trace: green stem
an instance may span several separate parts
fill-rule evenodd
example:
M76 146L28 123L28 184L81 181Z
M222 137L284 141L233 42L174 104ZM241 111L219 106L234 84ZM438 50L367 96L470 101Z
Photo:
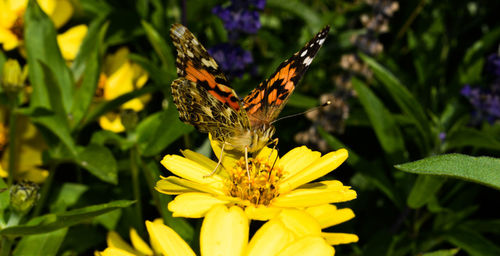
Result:
M55 174L56 166L58 166L54 163L52 163L49 170L49 175L45 181L40 192L40 198L37 203L34 210L33 215L32 217L36 217L39 216L47 199L49 195L50 190Z
M140 190L139 175L138 160L138 156L137 147L135 146L131 148L130 153L131 176L132 180L134 198L136 201L135 205L136 217L136 227L139 233L141 234L144 232L142 214L142 207Z
M10 114L9 119L9 148L8 171L8 180L7 184L9 188L13 183L16 167L16 146L17 148L16 142L17 120L16 105L16 101L17 100L13 99L13 105L9 114Z
M6 256L10 255L10 252L12 244L13 241L9 238L5 236L2 236L1 247L0 256Z

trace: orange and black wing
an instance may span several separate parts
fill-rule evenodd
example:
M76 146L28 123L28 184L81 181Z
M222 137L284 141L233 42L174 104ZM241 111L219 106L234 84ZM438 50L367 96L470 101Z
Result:
M189 124L196 126L201 132L210 132L217 139L222 140L226 136L231 136L231 132L237 129L249 127L249 123L238 97L234 90L230 87L227 79L220 69L215 61L191 32L185 27L179 24L175 24L171 26L170 34L177 51L177 57L176 62L178 78L171 84L174 102L179 111L180 119Z
M279 114L297 85L300 79L306 71L327 37L330 27L328 26L319 32L299 51L279 65L276 71L266 80L258 85L250 94L243 99L244 108L253 127L260 125L266 125L276 119Z

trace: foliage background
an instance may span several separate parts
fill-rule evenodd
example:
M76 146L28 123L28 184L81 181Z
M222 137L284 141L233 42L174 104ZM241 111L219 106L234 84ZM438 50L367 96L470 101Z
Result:
M484 70L488 55L499 52L500 24L498 20L499 1L450 1L414 0L400 2L398 10L388 19L389 31L375 34L373 38L383 44L383 51L371 56L352 43L353 36L368 33L360 18L363 14L376 15L379 11L362 1L323 1L269 0L260 15L262 26L257 33L240 37L236 44L253 54L253 62L241 78L235 78L232 85L240 96L246 94L325 25L332 25L332 31L281 116L297 113L318 105L320 94L338 92L337 75L348 76L352 89L341 97L349 112L347 120L332 118L313 122L305 117L296 117L276 123L280 151L285 152L296 146L295 135L312 127L331 150L347 146L350 156L347 163L330 175L353 187L358 193L358 199L347 204L357 215L355 219L340 226L338 231L357 233L361 240L355 244L336 247L338 255L500 255L500 220L497 208L500 184L500 164L498 159L473 157L478 156L498 157L500 150L500 121L496 120L474 122L474 108L460 92L466 84L485 87L493 82ZM207 48L229 40L223 22L211 11L215 6L228 3L224 1L109 1L74 0L75 14L63 30L77 24L89 24L89 31L74 62L68 66L58 52L53 25L32 0L24 17L26 26L24 33L26 56L16 51L0 51L0 68L8 57L30 65L29 83L33 89L28 102L11 107L6 90L1 91L1 103L7 115L27 116L41 133L48 147L44 152L43 167L51 173L41 186L39 202L17 227L2 227L2 239L12 239L14 254L41 252L45 255L84 255L105 247L105 238L108 230L116 230L126 238L130 227L135 227L145 239L144 221L161 217L196 249L201 221L172 218L165 206L171 198L153 191L155 181L169 173L158 163L163 155L188 148L210 155L207 136L180 122L170 94L170 83L175 77L173 46L168 36L170 25L184 20L187 26ZM126 45L132 53L128 57L149 73L149 80L145 86L110 101L93 102L105 55ZM97 121L101 115L118 109L122 103L149 93L152 99L137 115L137 126L122 133L115 133L101 129ZM352 53L372 71L366 73L343 69L341 65L342 55ZM343 122L344 132L326 131L320 122ZM2 218L9 216L7 192L3 192L1 208L5 210ZM427 158L448 153L461 153L440 158ZM420 159L426 160L405 164Z

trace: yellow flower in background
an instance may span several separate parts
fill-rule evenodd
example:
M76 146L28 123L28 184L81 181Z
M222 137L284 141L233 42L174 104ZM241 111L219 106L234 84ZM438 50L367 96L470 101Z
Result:
M26 180L41 184L48 177L48 171L39 167L42 165L42 153L47 147L39 132L33 124L29 122L28 118L24 116L18 116L17 120L16 143L16 157L15 161L16 165L14 175L14 179L19 181ZM8 132L4 125L5 121L0 124L0 144L2 140L4 145L0 145L0 151L3 151L0 161L0 177L4 178L8 177L8 162L9 157Z
M0 0L0 43L5 51L13 50L23 45L24 27L24 14L29 0ZM67 22L71 17L73 13L73 7L70 0L39 0L37 1L41 8L52 20L56 28L59 28ZM66 60L70 60L74 59L83 39L87 32L87 25L81 25L70 29L58 36L57 40L63 56Z
M200 234L200 254L208 256L215 255L246 255L250 256L257 255L281 256L288 255L313 255L317 256L328 255L334 255L335 250L332 245L321 231L321 225L314 217L303 211L286 209L260 227L249 241L249 222L246 215L241 208L235 206L228 208L222 205L218 205L213 207L203 221ZM176 255L183 256L196 255L186 242L171 228L163 224L161 220L157 219L153 222L145 221L150 238L151 246L142 240L132 228L130 235L132 246L128 244L115 232L108 233L107 243L108 247L104 251L94 253L101 256L118 255Z
M105 60L103 70L101 73L97 97L107 101L112 100L122 95L143 87L148 79L148 74L137 64L129 60L128 56L130 52L128 48L122 46L116 53L108 55ZM115 132L121 132L125 130L118 113L110 112L100 117L99 122L103 129ZM125 103L121 107L121 109L130 109L136 112L143 110L145 105L150 98L149 95L145 95L145 96L133 99Z
M283 209L293 208L306 210L313 209L327 209L329 204L348 201L356 198L356 192L349 187L343 185L339 180L328 180L308 183L325 175L343 163L348 155L346 149L341 149L322 156L320 152L313 151L304 146L293 149L279 159L277 152L265 147L255 158L249 158L249 178L244 157L232 155L228 152L224 152L222 168L212 175L210 175L215 168L217 163L198 153L188 150L182 151L184 157L177 155L166 155L161 162L166 168L177 176L162 177L156 184L156 188L159 192L171 195L177 195L174 200L169 203L168 208L175 217L184 217L197 218L205 216L214 205L236 205L244 209L249 219L267 220L275 216ZM212 140L212 146L216 155L220 156L220 148L218 143Z

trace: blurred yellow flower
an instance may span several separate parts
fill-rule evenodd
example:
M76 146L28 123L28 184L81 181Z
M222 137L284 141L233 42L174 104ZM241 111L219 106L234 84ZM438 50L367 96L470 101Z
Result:
M142 69L139 65L130 61L128 57L129 53L129 49L125 47L121 47L116 53L108 55L105 60L103 70L101 73L97 95L98 98L103 99L107 101L112 100L122 95L143 87L148 79L148 75L146 71ZM99 122L103 129L115 132L121 132L125 130L119 114L110 112L100 117ZM121 107L121 109L130 109L137 112L142 110L147 102L150 98L149 95L145 95L145 96L133 99L125 103Z
M12 50L23 45L24 27L24 14L29 0L0 0L0 43L5 51ZM58 28L65 24L71 17L73 13L73 7L70 0L36 0L41 8L51 19L54 23L55 27ZM70 60L74 59L83 39L87 32L87 25L81 25L70 29L64 33L58 36L57 40L63 56L66 60Z
M356 198L356 192L349 187L343 185L339 180L328 180L312 183L308 183L325 175L343 163L348 155L347 150L341 149L322 156L320 152L313 151L304 146L293 149L281 158L277 157L277 152L266 147L254 158L249 158L249 178L247 173L245 159L239 155L232 155L228 152L224 152L222 163L222 168L212 175L209 174L216 168L217 163L198 153L188 150L182 151L184 157L177 155L166 155L160 163L177 176L162 177L156 184L156 188L159 192L171 195L177 195L174 200L169 203L168 208L175 217L186 217L197 218L205 216L214 205L237 205L244 209L249 219L267 220L275 216L283 209L297 208L307 210L312 207L325 207L331 203L345 202ZM212 140L212 146L216 155L220 156L220 145Z
M250 256L257 255L281 256L288 255L334 255L335 250L321 231L321 225L314 217L303 211L286 209L259 228L249 242L249 222L246 215L240 207L235 206L228 208L223 205L218 205L210 209L202 224L200 235L200 254L208 256L215 255L246 255ZM164 224L158 219L152 222L145 221L150 238L151 246L142 240L132 228L130 238L133 246L129 245L115 232L108 233L107 243L108 247L104 251L94 253L99 256L120 255L172 255L187 256L196 254L182 238L169 227ZM357 236L353 235L355 239L357 242Z
M19 181L26 180L41 184L48 177L48 171L40 167L42 164L42 153L47 147L39 132L33 124L29 122L28 118L24 116L18 116L17 120L16 143L16 153L14 179ZM8 177L9 147L7 137L8 132L2 121L0 125L0 151L2 151L0 162L0 177L4 178Z

